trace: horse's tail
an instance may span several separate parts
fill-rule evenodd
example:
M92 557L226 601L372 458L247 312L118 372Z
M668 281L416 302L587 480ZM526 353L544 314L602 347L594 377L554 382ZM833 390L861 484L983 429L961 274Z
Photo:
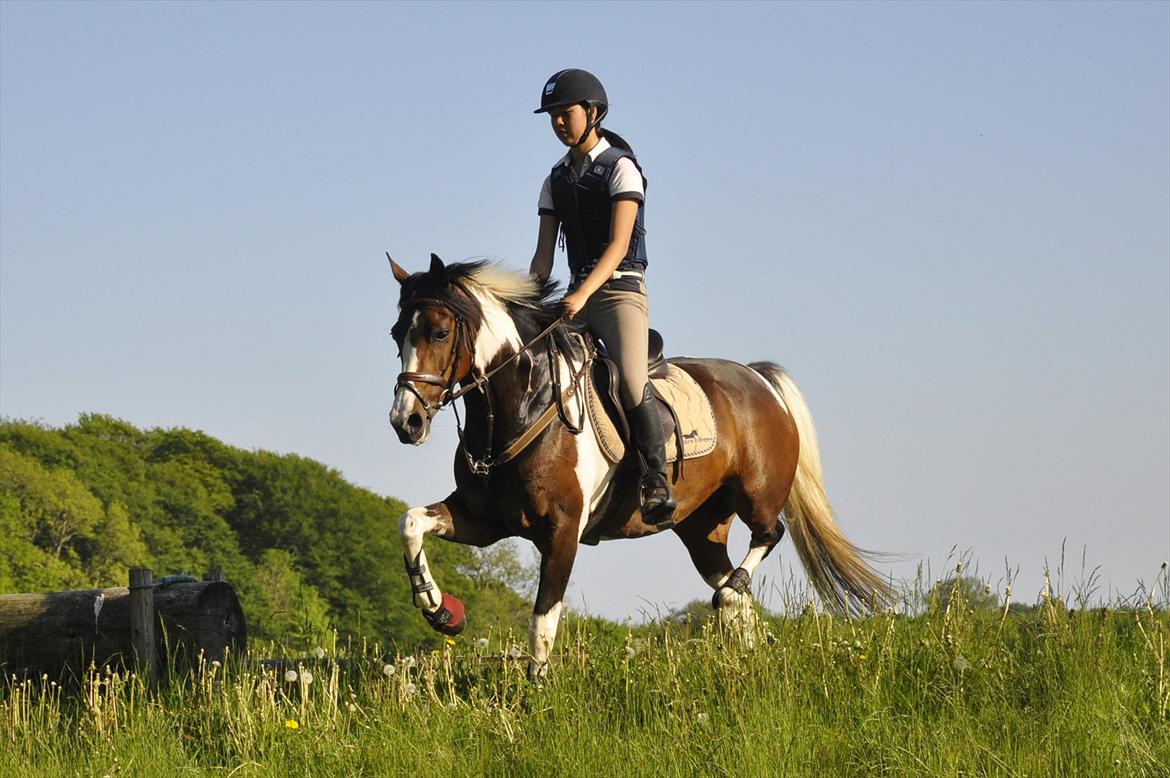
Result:
M874 609L890 602L890 588L881 575L865 561L872 554L856 547L844 536L836 522L833 510L825 492L818 438L809 407L797 385L781 366L768 362L757 362L750 365L772 385L783 400L797 428L799 439L799 451L796 474L784 511L791 537L812 585L830 609L840 612Z

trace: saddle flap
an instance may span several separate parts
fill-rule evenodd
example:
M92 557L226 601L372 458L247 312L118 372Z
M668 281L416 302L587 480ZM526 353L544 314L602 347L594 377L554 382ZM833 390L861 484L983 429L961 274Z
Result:
M666 363L668 374L665 379L652 379L651 384L652 393L658 402L658 411L663 423L667 462L678 461L680 453L685 460L701 456L713 450L716 444L714 413L704 392L689 374L677 366ZM607 358L596 357L593 372L594 381L587 387L587 408L600 448L611 462L621 462L626 452L629 429L619 397L616 366Z

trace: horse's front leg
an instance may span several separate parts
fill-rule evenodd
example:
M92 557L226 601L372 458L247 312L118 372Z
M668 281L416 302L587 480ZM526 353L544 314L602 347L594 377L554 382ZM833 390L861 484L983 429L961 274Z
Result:
M529 680L539 681L547 675L549 661L563 605L563 599L570 577L579 545L578 528L575 522L564 522L555 528L546 547L541 549L540 579L529 632L530 658L528 666Z
M414 507L405 512L400 520L399 531L404 549L404 561L411 585L414 605L420 608L433 629L447 635L456 635L465 627L465 615L463 603L453 595L441 591L430 570L423 546L424 537L428 534L436 535L446 540L476 546L487 546L511 534L503 522L495 522L476 516L465 509L457 491L443 501L423 507Z

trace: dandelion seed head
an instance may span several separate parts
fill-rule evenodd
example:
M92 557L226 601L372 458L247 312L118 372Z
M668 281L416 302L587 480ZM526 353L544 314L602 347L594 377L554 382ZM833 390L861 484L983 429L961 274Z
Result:
M222 666L220 661L216 660L213 660L210 666L214 669L220 668Z
M508 658L514 659L518 659L522 657L523 653L521 649L517 646L514 645L509 647L506 654Z
M476 648L482 650L487 648L489 644L488 639L481 637L476 640L475 643Z
M700 712L696 714L696 722L701 725L705 725L709 720L709 714L705 712Z
M314 654L315 658L319 660L324 659L326 655L326 650L322 647L319 646L314 649Z
M382 667L382 673L388 677L392 676L396 673L396 669L395 665L387 663Z
M418 691L418 687L413 683L407 683L403 688L404 692L408 695L415 695Z
M401 664L404 668L408 669L413 668L416 664L416 660L414 656L406 656L401 659Z
M970 665L969 661L962 655L957 655L952 662L952 666L956 671L961 673L967 670Z
M298 675L296 671L290 669L285 672L284 677L285 681L291 683L296 682L298 678Z

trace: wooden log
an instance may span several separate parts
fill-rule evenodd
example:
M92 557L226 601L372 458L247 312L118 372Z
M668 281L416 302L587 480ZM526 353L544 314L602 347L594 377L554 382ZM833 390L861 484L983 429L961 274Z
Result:
M55 679L65 670L77 675L83 674L91 661L99 667L106 665L133 666L134 651L132 641L129 588L114 588L41 594L0 595L0 673L22 675L45 672ZM225 582L189 582L157 587L153 590L155 610L155 644L158 657L172 656L179 663L193 661L202 651L207 661L222 660L227 648L238 654L246 647L246 621L233 587Z

